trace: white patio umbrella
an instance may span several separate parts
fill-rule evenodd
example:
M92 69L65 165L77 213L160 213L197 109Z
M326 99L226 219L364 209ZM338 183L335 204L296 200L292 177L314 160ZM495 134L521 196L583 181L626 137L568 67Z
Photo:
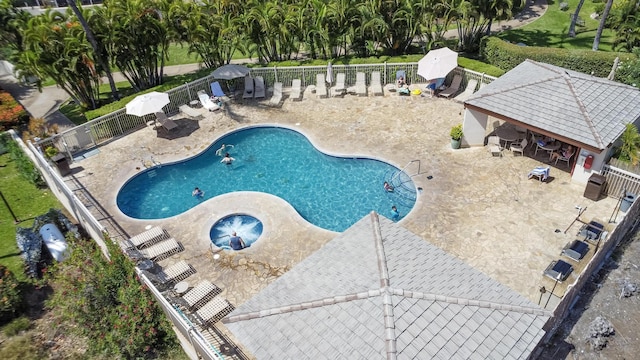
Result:
M332 63L330 62L328 62L327 69L326 78L326 82L330 85L332 84L333 80L333 74Z
M220 67L214 70L211 74L217 79L228 80L232 80L238 78L244 77L251 72L249 68L243 65L233 64L228 64Z
M150 92L136 97L126 105L126 113L138 116L142 116L153 113L162 111L162 108L166 105L170 103L169 96L167 93L157 92Z
M427 80L431 80L445 77L451 71L457 66L457 61L458 53L451 50L447 47L435 50L432 50L418 62L418 74Z

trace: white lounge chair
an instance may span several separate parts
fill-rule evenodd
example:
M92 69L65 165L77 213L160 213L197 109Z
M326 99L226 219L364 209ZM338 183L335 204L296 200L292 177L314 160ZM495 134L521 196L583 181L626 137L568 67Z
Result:
M199 109L193 108L187 104L183 104L178 107L180 112L188 116L188 117L195 118L201 117L203 115L200 111Z
M201 90L202 91L198 91L198 97L200 102L203 107L209 111L213 111L221 109L220 108L220 106L212 101L206 92Z
M251 76L246 76L244 79L244 88L243 99L252 99L254 96L254 80Z
M463 102L471 96L475 91L478 83L476 79L470 79L464 91L455 97L454 100L459 102Z
M274 82L273 94L269 102L269 105L274 106L278 106L280 103L282 99L282 90L283 84L280 82L276 82L275 84Z
M373 71L371 74L371 83L370 81L371 93L375 96L382 96L383 94L383 90L381 82L381 75L379 71Z
M152 228L137 235L130 238L129 241L131 245L137 248L142 248L156 243L163 240L170 238L170 235L163 229L157 226Z
M163 127L167 130L169 131L173 129L178 127L178 125L172 120L168 118L164 112L157 112L155 113L157 122Z
M319 98L326 98L327 96L327 90L325 78L325 74L316 74L316 96Z
M145 258L150 260L157 261L167 258L183 250L182 245L172 238L168 239L142 249L138 252Z
M292 87L290 95L290 98L294 101L301 101L302 99L302 93L301 80L299 79L293 79L292 82Z
M183 296L183 299L187 304L190 309L199 308L203 304L215 296L219 294L222 290L218 287L207 280L204 280L201 282Z
M359 71L356 75L355 91L358 96L367 96L367 92L366 77L365 73Z
M502 154L503 149L502 145L498 136L489 136L487 140L487 144L488 148L492 155L493 156L498 156L503 157L503 152Z
M342 96L345 94L346 90L345 82L346 80L346 74L344 73L338 73L336 76L336 85L331 89L331 93L333 97Z
M438 96L449 98L457 93L460 87L462 81L462 77L459 75L455 75L450 85L444 90L439 93L438 92Z
M196 272L195 269L184 260L181 260L157 272L155 276L158 282L163 285L176 283L185 279Z
M265 98L265 85L264 80L262 76L256 76L254 79L254 98Z
M212 326L234 310L234 306L230 304L227 300L222 298L216 295L213 299L208 302L198 310L196 312L197 317L202 321L204 326Z

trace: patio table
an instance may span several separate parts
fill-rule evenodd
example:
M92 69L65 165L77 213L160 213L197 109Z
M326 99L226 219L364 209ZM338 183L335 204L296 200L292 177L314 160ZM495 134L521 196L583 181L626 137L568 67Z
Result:
M518 133L514 128L501 126L503 127L498 127L495 132L495 133L501 140L505 142L505 148L508 148L509 143L516 141L519 137Z
M549 156L549 158L551 158L551 154L555 151L556 151L561 147L561 143L557 141L554 141L556 142L546 144L543 146L539 146L541 145L537 144L538 148L539 148L548 152Z

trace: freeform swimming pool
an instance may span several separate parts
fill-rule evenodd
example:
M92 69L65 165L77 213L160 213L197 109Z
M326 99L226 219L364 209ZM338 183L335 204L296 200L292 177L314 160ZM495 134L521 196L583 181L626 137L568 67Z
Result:
M314 225L333 231L343 231L373 210L392 219L391 207L395 204L402 218L415 205L416 189L411 178L397 168L385 162L366 158L350 158L327 155L319 151L301 134L291 129L276 127L253 127L233 132L222 137L201 154L186 160L147 169L129 180L120 190L117 196L117 204L121 211L128 216L140 219L159 219L174 216L184 212L206 200L222 194L240 191L255 191L268 193L280 197L291 204L302 217ZM231 165L224 165L216 152L224 144L233 144L226 149L235 160ZM197 199L190 194L196 186L205 192L203 198ZM384 181L389 181L396 187L394 192L386 192L382 185Z

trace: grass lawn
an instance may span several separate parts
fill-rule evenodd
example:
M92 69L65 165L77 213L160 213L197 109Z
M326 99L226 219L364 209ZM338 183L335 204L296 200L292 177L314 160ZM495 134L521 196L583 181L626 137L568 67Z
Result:
M51 208L63 208L49 189L39 189L32 184L22 178L17 169L15 164L8 153L0 156L0 190L14 214L22 222L15 224L10 212L4 204L0 204L0 263L8 267L21 281L27 278L24 272L23 262L16 244L16 227L30 228L35 217L45 213Z
M548 0L549 5L545 14L539 19L529 24L519 28L502 32L497 35L501 38L516 43L523 43L530 46L547 47L571 49L591 49L600 20L594 20L589 17L594 11L595 5L591 0L586 0L581 9L579 16L584 22L584 26L576 26L576 38L569 38L567 35L570 24L571 17L577 6L579 0L568 0L569 5L569 9L563 12L559 8L559 1ZM612 30L604 28L600 43L599 50L604 51L612 51L612 44L615 34Z

